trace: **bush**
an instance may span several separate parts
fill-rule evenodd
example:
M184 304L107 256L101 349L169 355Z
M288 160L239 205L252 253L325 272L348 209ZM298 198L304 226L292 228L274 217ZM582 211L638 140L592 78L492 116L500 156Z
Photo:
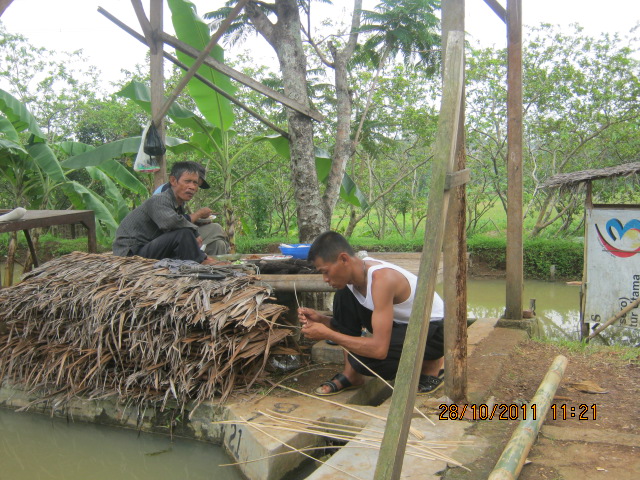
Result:
M551 266L555 265L557 278L581 278L583 269L583 244L568 240L534 238L525 240L524 245L523 259L524 275L528 278L549 279ZM506 239L481 236L475 236L468 239L468 251L492 268L502 270L506 269Z

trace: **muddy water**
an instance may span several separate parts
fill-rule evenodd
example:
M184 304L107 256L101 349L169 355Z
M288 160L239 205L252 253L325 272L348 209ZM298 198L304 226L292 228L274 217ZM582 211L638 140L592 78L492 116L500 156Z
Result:
M551 282L526 280L524 285L523 308L528 310L530 299L536 299L536 319L534 333L537 336L550 338L556 340L579 340L579 300L580 287L567 285L563 282ZM506 292L505 280L476 279L468 281L468 314L477 318L498 318L504 313ZM629 345L637 345L640 341L640 329L624 328L612 326L603 331L600 338L594 339L594 343Z
M243 477L232 467L218 467L224 463L232 463L220 447L183 439L171 439L164 436L141 433L134 431L90 424L68 422L42 415L27 413L18 413L0 408L0 479L15 480L129 480L201 480L238 480Z

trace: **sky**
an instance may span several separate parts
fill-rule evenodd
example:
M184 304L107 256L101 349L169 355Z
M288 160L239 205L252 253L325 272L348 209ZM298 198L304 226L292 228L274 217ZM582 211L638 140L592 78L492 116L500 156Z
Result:
M87 61L101 70L104 85L122 78L120 68L131 70L137 63L144 64L147 48L96 11L99 5L136 30L141 31L130 0L14 0L0 19L9 33L21 34L28 38L32 44L57 51L73 51L82 49ZM565 27L575 22L584 27L587 33L596 35L602 32L618 32L625 34L640 21L640 1L635 0L522 0L523 25L537 25L543 22L555 24ZM506 46L506 27L482 0L467 0L465 22L468 40L481 46L502 48ZM348 20L350 0L333 0L333 7L314 3L313 7L325 17ZM267 44L257 37L239 49L251 49L258 61L276 66L275 57ZM192 0L200 14L214 10L224 4L224 0ZM173 33L168 8L165 1L165 31ZM377 0L365 0L365 8L371 8L377 4ZM149 0L141 0L148 13ZM505 7L507 0L499 0Z

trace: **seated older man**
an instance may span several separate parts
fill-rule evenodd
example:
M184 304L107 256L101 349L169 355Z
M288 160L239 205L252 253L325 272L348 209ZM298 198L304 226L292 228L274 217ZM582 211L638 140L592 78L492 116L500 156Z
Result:
M136 255L153 259L171 258L185 260L192 260L202 264L215 263L202 249L202 238L195 223L203 219L208 219L212 213L211 209L204 207L191 214L185 213L185 206L197 192L204 180L204 168L196 162L176 162L171 169L169 180L170 187L160 194L152 196L125 217L117 230L112 249L114 254L120 256L131 256Z

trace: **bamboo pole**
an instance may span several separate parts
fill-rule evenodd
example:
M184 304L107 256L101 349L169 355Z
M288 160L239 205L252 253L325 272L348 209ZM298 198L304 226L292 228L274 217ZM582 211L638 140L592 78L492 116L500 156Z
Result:
M587 341L593 338L620 318L625 315L632 310L640 306L640 296L626 307L618 312L609 319L602 325L599 327L591 334L587 337Z
M206 57L204 63L208 66L228 76L250 88L272 99L297 112L307 116L319 122L324 122L324 117L321 113L294 100L279 92L268 87L249 76L242 73L217 60L212 57ZM199 54L198 50L170 35L165 32L162 36L163 41L167 44L196 59Z
M515 480L518 476L548 412L558 386L564 374L567 364L567 358L561 355L557 355L530 403L526 412L526 419L522 420L513 433L508 443L490 475L487 480Z
M157 45L153 38L152 26L144 11L142 0L131 0L131 2L139 22L141 28L143 32L146 43L150 49L152 55L157 53Z
M507 23L507 13L503 6L496 0L484 0L485 2L494 12L504 23Z

